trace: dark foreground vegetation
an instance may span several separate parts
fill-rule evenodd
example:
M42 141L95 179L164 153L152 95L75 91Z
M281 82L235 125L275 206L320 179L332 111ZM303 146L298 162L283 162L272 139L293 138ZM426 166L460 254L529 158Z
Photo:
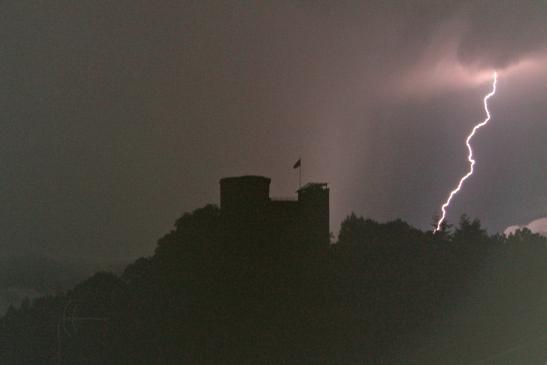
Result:
M409 364L528 363L547 359L547 260L546 240L525 229L509 237L487 235L478 222L463 217L455 229L446 228L440 233L422 232L399 220L383 224L351 215L342 224L337 244L318 248L311 242L295 242L258 227L227 225L216 206L207 206L177 220L175 229L160 239L153 257L137 259L120 277L110 273L98 273L66 293L27 301L18 309L10 308L0 322L0 364L392 364Z

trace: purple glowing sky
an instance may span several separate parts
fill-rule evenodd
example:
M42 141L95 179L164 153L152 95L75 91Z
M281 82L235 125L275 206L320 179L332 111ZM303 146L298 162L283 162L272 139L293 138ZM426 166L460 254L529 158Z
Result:
M491 232L547 216L547 33L547 3L538 1L501 2L491 1L339 1L334 3L302 0L247 4L237 1L162 2L123 0L114 3L61 1L28 1L3 2L0 6L0 79L2 122L0 142L1 254L26 251L52 254L124 257L151 253L156 241L181 213L218 200L218 178L229 175L260 174L272 177L272 195L292 195L297 181L291 164L301 155L304 180L329 181L332 194L332 230L336 233L340 222L350 211L383 221L399 217L422 228L428 228L447 192L467 169L464 138L475 123L483 118L482 97L489 91L491 71L497 69L503 85L490 105L497 121L476 138L477 171L450 210L448 220L453 223L462 212L479 217Z

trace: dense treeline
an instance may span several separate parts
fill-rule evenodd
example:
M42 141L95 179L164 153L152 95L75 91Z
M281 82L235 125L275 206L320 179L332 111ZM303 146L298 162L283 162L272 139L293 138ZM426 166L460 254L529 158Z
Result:
M127 267L121 277L108 273L98 273L66 293L27 301L18 309L10 308L0 322L0 364L276 364L429 363L439 363L440 345L431 350L421 348L428 334L446 328L446 318L464 307L475 325L472 333L482 337L502 316L508 324L513 313L532 313L525 318L533 324L519 331L528 339L545 332L545 312L535 310L547 299L547 239L523 229L512 236L488 235L477 221L463 217L456 229L446 226L437 234L420 231L399 220L382 224L351 215L342 223L337 243L328 247L315 247L312 242L298 242L275 234L275 227L229 225L215 206L207 206L177 220L172 231L159 240L154 256L139 259ZM496 351L496 344L508 344L514 327L498 326L495 333L506 335L493 345L472 350L467 355L480 357ZM463 327L455 341L474 339ZM463 356L452 363L472 362ZM450 353L450 345L442 351Z

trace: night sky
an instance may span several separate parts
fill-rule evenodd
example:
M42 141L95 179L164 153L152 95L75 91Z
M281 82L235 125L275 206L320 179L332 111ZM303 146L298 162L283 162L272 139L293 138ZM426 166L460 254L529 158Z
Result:
M292 165L301 156L303 181L329 181L331 189L331 230L337 233L341 219L351 212L382 221L399 217L421 228L429 228L447 195L467 169L464 139L474 124L483 119L482 98L489 90L493 70L499 71L498 93L491 99L492 122L475 137L476 173L467 183L447 216L453 224L463 212L480 219L491 233L547 216L547 3L543 1L270 1L78 1L21 1L0 2L0 255L32 253L61 257L121 258L152 254L157 239L169 230L181 213L218 201L218 181L222 176L258 174L272 177L272 195L293 195L298 180Z

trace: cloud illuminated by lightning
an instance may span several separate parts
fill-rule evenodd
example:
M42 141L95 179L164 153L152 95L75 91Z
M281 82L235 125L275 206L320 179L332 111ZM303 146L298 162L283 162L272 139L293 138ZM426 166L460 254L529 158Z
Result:
M492 91L485 96L483 100L484 108L487 117L480 123L474 126L471 132L468 136L466 140L466 144L468 149L468 161L470 167L468 173L461 178L456 188L450 192L448 198L441 208L442 214L440 218L437 223L437 225L433 232L436 233L440 228L446 217L446 210L449 206L453 197L460 191L464 182L473 174L474 170L474 166L476 162L473 157L473 151L470 142L473 137L478 129L486 125L490 121L491 117L488 107L488 99L494 95L496 91L497 76L497 72L494 72L493 77Z

